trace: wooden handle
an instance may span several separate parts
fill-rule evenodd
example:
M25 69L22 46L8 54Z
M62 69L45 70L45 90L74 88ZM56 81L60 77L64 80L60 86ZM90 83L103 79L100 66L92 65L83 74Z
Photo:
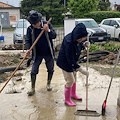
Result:
M10 80L13 76L15 73L19 68L27 56L29 54L26 54L22 61L21 61L17 67L13 72L9 78L6 82L5 84L0 91L1 94L2 91ZM32 46L30 47L29 51L31 51L39 39L42 35L44 31L45 30L42 30L38 37L36 39ZM53 18L50 18L47 23L47 26L49 24L52 19Z
M86 110L88 110L88 76L86 76ZM88 71L89 58L89 48L87 46L87 56L86 69ZM89 43L89 36L87 36L87 40Z

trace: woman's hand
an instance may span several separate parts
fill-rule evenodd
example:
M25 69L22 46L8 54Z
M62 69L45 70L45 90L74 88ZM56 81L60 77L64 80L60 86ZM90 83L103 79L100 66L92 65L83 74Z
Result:
M88 71L83 69L80 67L76 70L87 76L88 77L89 76L89 72Z
M90 42L86 41L84 43L85 48L86 47L90 47Z

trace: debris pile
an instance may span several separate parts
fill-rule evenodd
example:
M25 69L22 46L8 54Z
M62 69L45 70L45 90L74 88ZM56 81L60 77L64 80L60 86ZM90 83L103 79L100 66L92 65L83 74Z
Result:
M97 51L95 52L89 53L89 62L96 62L97 61L102 64L106 63L109 64L113 65L114 64L117 57L117 54L119 54L115 52L103 51ZM79 59L79 63L83 63L86 62L87 58L87 55L84 53Z

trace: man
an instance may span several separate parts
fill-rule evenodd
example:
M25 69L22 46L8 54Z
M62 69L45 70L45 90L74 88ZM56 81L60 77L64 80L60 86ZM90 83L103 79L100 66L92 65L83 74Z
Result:
M43 59L45 59L45 62L48 74L47 83L47 90L50 91L52 90L51 84L51 80L53 75L54 69L54 55L53 44L52 39L54 39L56 38L56 34L51 24L47 25L47 23L46 21L42 21L42 14L37 12L37 11L32 10L29 12L28 21L29 21L31 25L29 26L27 30L26 41L26 47L27 49L26 54L30 54L31 52L29 50L33 43L39 35L43 29L44 31L44 32L36 44L33 48L32 53L32 57L33 61L31 73L31 88L29 92L28 90L28 95L34 95L35 91L35 89L36 75L37 75L39 71L39 67Z
M77 100L82 100L82 98L77 95L76 92L76 72L78 71L87 76L89 75L89 72L81 68L79 64L77 62L81 53L81 50L85 48L90 46L90 43L87 41L85 41L87 38L88 33L87 33L85 25L81 23L80 23L76 25L72 32L65 36L62 43L57 60L57 64L62 70L64 76L65 82L66 80L65 89L65 103L70 106L75 106L76 104L70 99L73 98Z

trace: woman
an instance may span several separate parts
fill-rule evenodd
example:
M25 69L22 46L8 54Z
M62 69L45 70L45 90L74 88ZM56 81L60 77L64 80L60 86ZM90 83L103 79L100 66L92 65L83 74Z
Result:
M77 63L79 57L82 49L85 49L85 47L89 47L90 45L91 44L87 41L85 41L87 38L88 33L87 32L85 25L81 23L80 23L76 25L72 32L65 36L62 43L59 53L57 61L57 65L61 68L66 82L65 89L65 103L70 106L74 106L76 105L73 101L72 103L71 97L78 100L82 100L82 98L76 95L76 72L78 71L87 76L89 75L89 72L85 70L82 69Z

